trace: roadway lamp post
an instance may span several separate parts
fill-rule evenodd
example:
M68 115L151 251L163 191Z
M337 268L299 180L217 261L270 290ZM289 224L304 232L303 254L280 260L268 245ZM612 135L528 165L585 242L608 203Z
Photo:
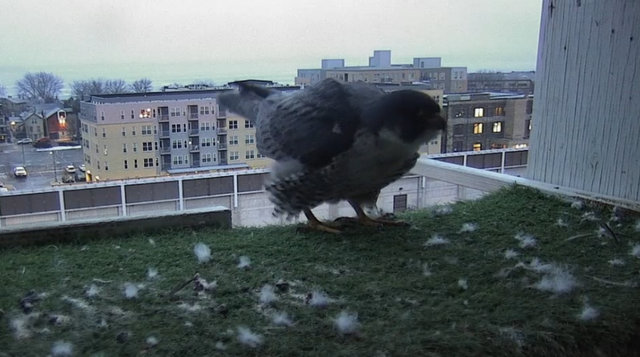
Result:
M56 168L55 155L54 151L50 151L50 153L52 157L53 166L54 176L54 182L58 183L57 178L57 173Z

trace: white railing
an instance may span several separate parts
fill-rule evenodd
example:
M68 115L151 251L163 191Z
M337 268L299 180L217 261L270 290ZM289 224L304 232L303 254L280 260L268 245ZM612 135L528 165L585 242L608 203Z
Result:
M418 161L412 172L430 179L446 182L473 189L485 192L493 192L503 187L515 184L534 188L546 193L595 201L622 207L636 211L640 211L640 202L629 201L610 196L549 184L516 176L502 174L495 172L467 167L439 161L424 157L421 157Z

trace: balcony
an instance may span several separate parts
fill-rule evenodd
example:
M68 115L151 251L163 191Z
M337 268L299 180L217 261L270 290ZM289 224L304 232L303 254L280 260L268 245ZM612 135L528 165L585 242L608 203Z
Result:
M195 128L197 129L189 129L189 136L195 136L199 135L199 129Z
M225 134L227 133L227 129L225 128L218 127L216 130L218 134Z
M161 147L159 151L161 155L168 154L172 153L171 152L171 148L169 147Z
M218 151L219 150L226 150L227 148L227 144L225 143L221 143L217 144Z
M170 131L168 130L160 130L159 133L159 137L162 138L169 138L170 136Z
M200 150L200 149L199 145L190 145L189 147L189 151L192 152L199 152Z
M168 122L169 120L169 115L167 114L160 114L158 117L158 121L161 122Z
M188 120L197 120L199 118L199 114L197 113L189 113L188 118Z

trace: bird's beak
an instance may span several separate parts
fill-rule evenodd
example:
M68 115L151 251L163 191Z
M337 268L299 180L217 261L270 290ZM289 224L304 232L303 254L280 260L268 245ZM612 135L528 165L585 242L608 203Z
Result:
M438 130L445 130L447 126L447 122L445 118L439 113L435 115L432 118L433 127Z

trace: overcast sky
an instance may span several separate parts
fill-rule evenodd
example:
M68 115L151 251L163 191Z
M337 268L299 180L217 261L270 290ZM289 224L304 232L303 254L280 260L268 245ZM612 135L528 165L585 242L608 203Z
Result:
M227 64L250 66L258 60L268 64L290 63L300 68L319 67L321 58L345 58L348 65L366 65L368 58L376 48L392 50L392 63L410 63L413 57L442 56L444 66L466 66L470 69L534 70L542 0L311 0L54 0L0 0L0 66L38 69L63 64L114 64L211 63L221 67Z

